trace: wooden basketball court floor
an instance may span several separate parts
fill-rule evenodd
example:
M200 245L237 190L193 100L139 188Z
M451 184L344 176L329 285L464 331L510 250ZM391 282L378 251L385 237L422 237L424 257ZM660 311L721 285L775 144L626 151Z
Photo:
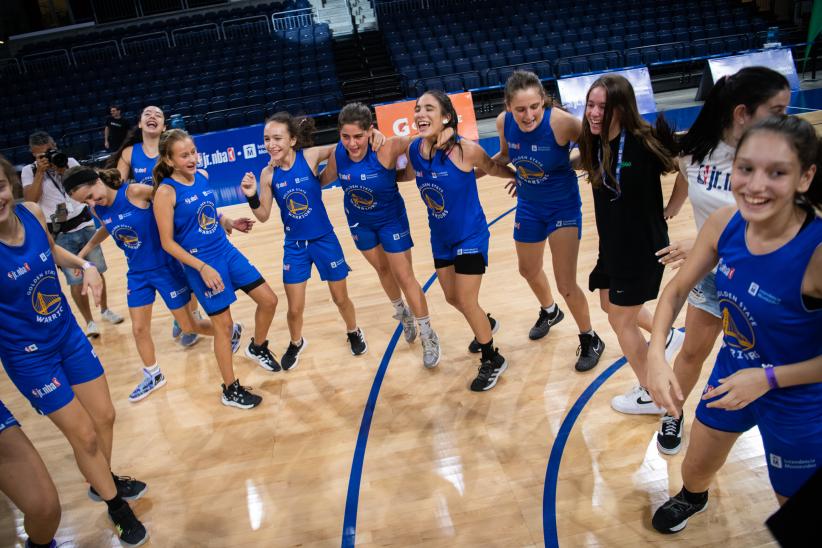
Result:
M739 547L775 545L762 522L778 507L768 481L762 446L756 430L742 436L711 488L711 506L676 537L658 535L650 526L651 511L680 487L682 456L661 457L655 445L658 417L621 415L610 409L609 400L635 384L595 294L587 292L587 276L596 261L597 239L589 184L582 178L583 234L577 279L588 296L593 324L608 346L599 366L586 374L573 371L578 331L563 301L566 318L541 342L526 337L539 309L535 299L518 272L512 237L515 200L506 195L502 180L487 177L479 181L480 195L490 227L490 267L483 281L480 303L502 323L494 339L510 363L496 388L484 394L467 390L479 361L466 350L472 335L462 316L447 304L436 282L427 292L432 319L442 344L442 362L433 372L422 368L419 346L400 341L390 305L373 271L354 247L344 219L339 188L324 192L324 200L353 271L347 283L370 348L365 356L353 357L347 347L343 323L316 273L309 283L304 333L309 344L295 370L270 374L238 353L234 361L237 376L264 398L261 406L248 412L222 406L219 399L219 377L209 338L186 350L170 339L171 316L158 301L152 331L168 385L135 405L126 398L139 380L140 363L127 321L117 326L101 323L102 335L94 345L105 367L117 415L112 469L148 482L149 492L132 506L151 532L150 546L171 547L273 546L557 546L624 546L640 544ZM102 504L91 502L67 441L46 418L40 417L2 374L0 394L42 456L58 488L63 512L57 539L81 547L119 546ZM268 337L279 355L288 344L281 270L283 229L277 218L231 238L268 279L281 301ZM413 182L401 184L415 240L414 269L422 284L434 274L425 211ZM104 243L110 306L125 316L125 258L109 239ZM23 546L22 514L0 493L0 547ZM693 237L695 231L690 203L668 224L672 241ZM253 302L241 294L231 313L246 325L246 345L253 325ZM699 389L711 370L713 355L687 405L685 447ZM229 216L251 215L245 205L225 208ZM670 175L664 181L666 201L674 181ZM545 268L552 280L550 255L546 251Z

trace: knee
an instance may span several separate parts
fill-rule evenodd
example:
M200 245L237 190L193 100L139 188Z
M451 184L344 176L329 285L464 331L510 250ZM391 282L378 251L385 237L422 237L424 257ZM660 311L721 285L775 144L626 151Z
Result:
M116 419L116 413L115 409L113 405L109 405L104 409L97 412L95 414L92 418L96 425L100 425L106 427L113 427Z
M677 357L677 362L687 365L691 365L700 368L710 353L710 348L704 349L701 344L702 341L696 341L696 344L693 339L689 340L686 335L684 343Z
M258 304L258 308L264 311L273 313L275 311L278 304L278 299L276 295L273 291L270 291L266 297L262 299Z
M287 314L288 319L293 320L297 319L302 317L304 310L304 306L301 305L289 304Z
M456 309L461 310L461 303L456 294L452 292L446 292L444 295L447 303Z
M557 285L557 291L561 294L563 298L567 301L573 292L577 289L577 285L575 280L558 277L556 281Z
M142 323L132 322L132 332L135 339L142 339L150 336L150 325ZM186 328L181 325L184 329Z
M59 524L61 516L61 509L57 493L53 486L51 488L41 493L33 500L29 501L25 509L22 509L26 517L30 517L41 523L47 523L52 525L56 528Z
M73 444L76 450L88 455L95 455L99 450L98 438L92 424L89 423L80 428L73 437Z
M538 276L542 271L541 265L533 265L520 263L518 266L519 272L522 277L527 280L530 280Z
M350 302L347 294L345 293L340 294L332 293L332 299L334 303L337 307L341 307L346 306Z
M379 263L374 267L379 277L382 279L389 277L389 278L393 276L392 272L388 264L383 263Z

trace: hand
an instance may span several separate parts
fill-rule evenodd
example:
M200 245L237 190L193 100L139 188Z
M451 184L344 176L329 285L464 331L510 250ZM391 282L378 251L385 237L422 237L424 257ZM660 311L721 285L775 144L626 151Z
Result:
M99 306L101 299L103 287L102 277L94 264L84 270L78 269L74 270L77 274L82 273L83 283L81 293L83 295L87 295L90 288L95 306Z
M645 386L655 403L659 406L665 408L666 412L676 418L680 417L680 410L685 398L683 396L681 388L671 367L665 362L664 356L661 358L653 356L649 351L646 365L646 379Z
M243 217L245 218L235 219L231 220L230 227L244 233L248 233L256 222L252 219Z
M443 150L450 139L456 135L452 127L446 128L440 133L434 146L435 149L439 150Z
M511 197L516 197L517 195L517 187L516 180L511 179L513 180L509 180L506 184L505 187L508 193Z
M245 196L250 197L254 196L258 191L257 186L257 182L256 178L254 174L250 172L246 172L241 182L241 190Z
M658 262L664 265L669 266L673 269L679 268L685 261L690 250L690 246L687 241L684 244L679 242L672 242L671 244L655 253L655 255L659 258Z
M379 150L385 143L387 139L386 139L385 135L381 133L378 129L374 128L373 127L370 142L371 147L375 152Z
M41 174L44 173L52 167L49 161L45 156L46 155L42 155L36 159L36 171Z
M770 390L765 371L760 368L747 368L738 371L726 378L719 379L720 386L711 389L702 396L702 400L713 399L723 395L720 399L708 403L707 407L729 410L740 410L766 393Z
M224 284L220 275L216 270L209 265L204 263L204 264L200 271L201 278L207 287L215 294L222 292L225 288Z

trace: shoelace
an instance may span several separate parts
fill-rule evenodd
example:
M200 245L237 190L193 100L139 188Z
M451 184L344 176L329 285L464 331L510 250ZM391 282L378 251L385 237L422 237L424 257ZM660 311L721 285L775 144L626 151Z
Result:
M487 380L491 375L493 371L493 363L489 360L483 360L480 365L478 374L478 378L483 380Z
M669 416L665 416L662 420L661 430L663 436L674 436L677 434L679 427L679 420L673 417Z
M665 505L666 506L673 511L681 514L688 513L692 507L697 505L691 503L677 495L676 497L672 497Z

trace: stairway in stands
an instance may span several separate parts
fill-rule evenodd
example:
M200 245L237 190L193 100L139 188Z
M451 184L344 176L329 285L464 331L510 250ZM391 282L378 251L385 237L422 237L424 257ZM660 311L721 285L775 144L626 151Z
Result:
M377 30L362 32L356 32L352 35L334 39L333 46L337 70L337 76L342 88L345 102L359 101L369 104L393 101L404 98L403 87L401 77L396 72L387 49L382 32Z

